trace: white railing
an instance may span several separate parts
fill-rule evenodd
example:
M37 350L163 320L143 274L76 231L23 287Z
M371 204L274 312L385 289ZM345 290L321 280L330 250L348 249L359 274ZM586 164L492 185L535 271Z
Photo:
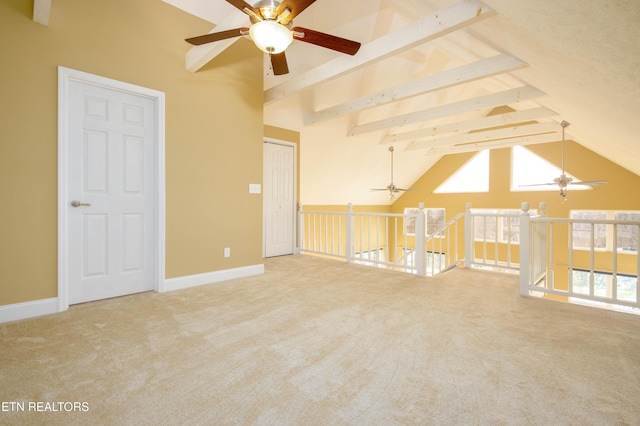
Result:
M520 294L525 295L537 295L567 299L574 302L613 307L623 307L640 309L640 292L638 286L638 277L640 270L640 258L637 251L617 250L617 233L620 226L637 227L637 235L640 235L640 222L607 220L550 218L543 216L529 216L528 205L523 202L520 226L522 232L521 237ZM590 231L590 241L587 247L577 247L574 243L575 225L585 225ZM605 233L611 237L610 247L599 248L596 243L596 228L606 229Z
M637 251L618 250L616 237L619 226L635 226L640 236L640 222L603 220L559 219L546 217L546 203L540 203L539 214L533 215L528 203L523 203L519 210L511 210L511 214L472 211L471 205L467 204L465 213L459 214L426 237L415 237L425 235L426 223L423 203L411 214L354 212L351 203L345 212L325 211L304 211L300 205L298 215L298 247L300 252L340 258L349 262L396 269L423 276L432 276L459 265L469 268L484 268L520 271L520 294L525 295L539 295L586 303L612 305L640 309L640 292L638 288L640 261ZM574 224L586 225L591 231L590 246L578 248L574 247ZM595 241L596 227L607 227L606 234L612 237L612 247L599 249Z
M298 214L298 245L300 252L339 258L372 266L395 268L419 275L435 275L456 266L494 268L518 270L517 252L519 237L517 216L510 214L471 212L471 205L467 204L465 213L456 216L427 236L415 238L425 234L425 221L424 206L421 202L415 213L379 213L355 212L350 203L345 212L325 211L305 211L300 204Z
M424 206L420 204L418 212L410 214L355 212L350 202L346 212L304 211L303 206L299 204L298 213L298 247L300 252L345 259L348 262L361 263L372 266L395 268L423 276L426 275L426 262L423 244L415 244L415 238L406 232L407 223L415 227L415 235L424 235L425 218L423 210Z
M466 203L465 224L466 228L465 237L465 254L465 267L472 267L519 271L520 265L520 224L519 215L511 213L490 213L482 211L472 212L470 203ZM540 209L543 215L546 208L546 203L540 203Z

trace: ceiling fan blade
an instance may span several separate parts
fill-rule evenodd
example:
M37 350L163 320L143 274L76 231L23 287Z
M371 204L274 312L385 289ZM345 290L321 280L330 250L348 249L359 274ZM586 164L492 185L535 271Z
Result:
M282 23L286 25L289 21L293 20L294 17L298 15L317 0L284 0L280 4L276 10L276 15L279 16L288 9L290 12L283 21Z
M246 13L244 9L246 8L250 10L256 14L256 15L260 16L260 14L259 10L255 9L252 5L242 0L226 0L227 2L235 7L241 11L245 12Z
M558 186L558 183L554 182L552 183L546 183L532 184L518 185L519 188L524 187L528 187L547 186Z
M571 185L579 185L592 186L596 186L606 184L610 183L609 182L605 180L600 180L602 181L589 181L575 182L571 182Z
M237 28L235 29L229 30L208 34L185 39L189 43L193 45L201 45L222 40L240 36L248 34L248 28Z
M350 55L355 55L361 46L361 43L335 36L301 27L294 27L292 30L294 39L316 45Z
M288 65L286 59L285 52L277 54L271 54L270 57L273 70L275 75L283 75L289 73Z
M405 192L417 192L417 190L413 189L407 189L399 188L395 188L395 191L398 192L400 191Z
M389 188L371 188L373 189L369 189L372 191L389 191Z

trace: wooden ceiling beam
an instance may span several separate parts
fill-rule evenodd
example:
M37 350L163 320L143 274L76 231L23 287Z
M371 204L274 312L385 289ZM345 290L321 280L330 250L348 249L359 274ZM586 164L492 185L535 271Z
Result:
M368 95L319 111L308 114L303 121L305 125L314 124L352 113L423 94L474 81L523 68L528 65L524 62L509 55L501 54L498 55L427 76L427 77Z
M362 68L368 65L399 53L431 40L472 24L484 18L495 15L495 10L476 0L461 0L446 8L442 9L392 33L374 40L362 46L355 56L344 55L323 64L309 71L264 91L264 102L268 103L284 98L303 90L307 90L325 82Z
M561 141L561 134L558 132L550 133L502 139L488 142L483 142L460 145L435 147L427 150L426 156L440 156L444 155L479 151L487 149L496 149L545 143L556 142Z
M500 139L504 139L548 133L559 132L560 124L553 122L544 123L522 124L493 130L433 137L427 140L415 141L408 146L406 150L416 150L427 149L446 146L452 146L464 144L493 141Z
M462 133L476 130L513 124L527 121L547 118L558 115L555 111L545 107L539 107L516 111L469 120L430 127L408 132L389 134L382 139L381 143L386 144L404 141L413 141L428 137L438 136L453 133Z
M546 96L546 94L540 90L529 86L523 86L516 88L507 90L457 102L449 104L442 105L428 109L363 124L355 126L350 132L350 136L418 123L423 121L481 109L493 108L499 106L515 104L519 102Z

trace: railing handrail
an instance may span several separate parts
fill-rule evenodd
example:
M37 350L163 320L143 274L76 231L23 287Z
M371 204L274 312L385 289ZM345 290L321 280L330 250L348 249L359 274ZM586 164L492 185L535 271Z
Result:
M538 222L568 223L575 223L598 224L627 225L640 226L640 221L617 220L611 219L585 219L563 218L555 218L536 216L531 216L531 221Z

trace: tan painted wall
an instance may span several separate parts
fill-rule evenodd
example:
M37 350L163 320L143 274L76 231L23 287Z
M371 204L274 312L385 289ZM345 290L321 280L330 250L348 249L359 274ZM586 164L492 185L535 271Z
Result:
M529 202L532 208L537 208L540 202L547 202L549 217L567 217L571 209L601 209L640 210L640 197L634 196L640 188L640 177L626 170L572 141L567 141L565 155L567 172L582 180L608 180L610 184L596 187L592 190L578 191L569 189L568 201L563 202L556 191L510 192L511 148L492 150L490 156L490 189L488 193L436 194L432 192L470 158L473 154L461 154L445 156L439 161L411 187L419 191L406 193L392 205L393 212L400 212L406 207L416 206L420 202L424 202L426 207L446 208L447 219L464 210L466 202L471 202L473 208L518 208L522 202ZM557 142L526 147L559 167L561 162L561 144Z
M0 306L57 296L57 69L58 65L166 92L166 277L171 278L262 263L262 197L248 193L248 183L262 183L262 80L262 55L249 41L241 40L198 73L190 73L184 68L185 54L189 48L183 38L208 32L212 25L157 0L53 1L49 26L43 26L32 21L32 0L3 0L0 4L0 50L3 60L0 69L0 268ZM224 247L232 247L232 257L224 259L222 255Z

